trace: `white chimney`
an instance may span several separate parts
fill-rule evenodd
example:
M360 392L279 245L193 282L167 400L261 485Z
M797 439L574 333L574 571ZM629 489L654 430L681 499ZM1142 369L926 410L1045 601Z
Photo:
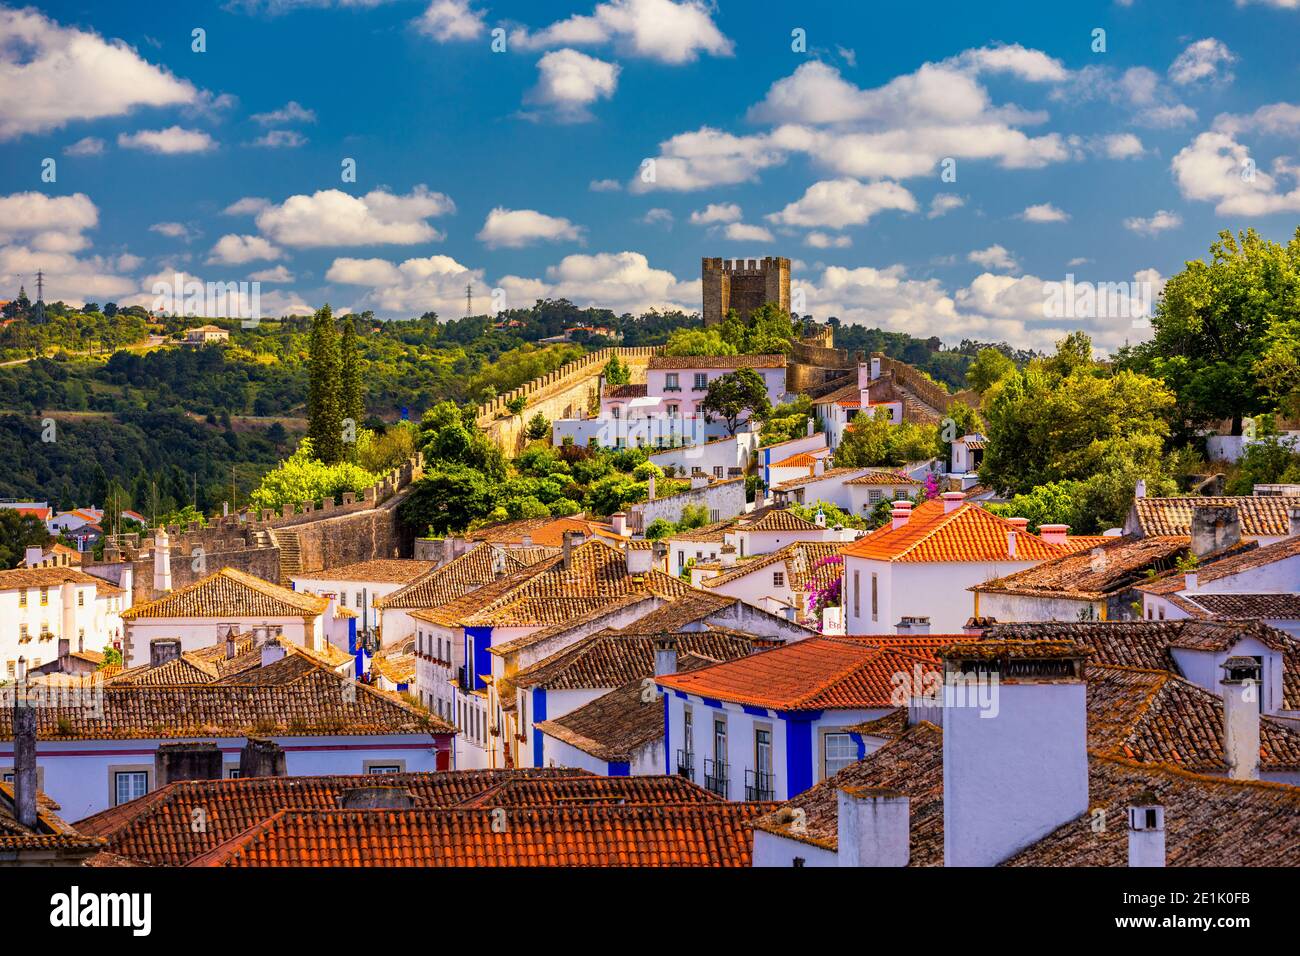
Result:
M39 546L26 546L25 553L24 564L28 567L39 567L42 563L44 556L43 549Z
M1128 808L1128 867L1165 867L1166 861L1164 807L1158 804L1156 796L1148 791L1137 796L1133 805Z
M908 617L903 617L896 623L896 633L899 635L911 635L912 618Z
M818 476L825 474L825 461L823 457L818 457L814 459L813 471L813 475Z
M1224 704L1224 750L1230 778L1242 780L1259 780L1261 739L1260 732L1260 664L1254 657L1229 657L1222 666L1226 676L1222 679Z
M881 371L881 360L879 356L872 356L870 360L870 381L874 381L880 377Z
M1197 572L1189 572L1184 575L1184 590L1190 592L1196 592L1199 581Z
M521 536L520 543L521 547L526 548L531 548L533 545L533 540L531 534L525 534Z
M943 651L944 677L942 713L944 852L945 866L994 866L1066 822L1080 818L1088 809L1088 769L1086 693L1083 662L1088 652L1082 646L1066 645L1045 654L1038 641L982 641L957 644Z
M153 589L156 596L170 592L172 588L172 580L170 560L170 546L168 536L164 528L160 527L154 533L154 574Z
M647 482L647 497L649 501L654 501L656 498L656 483L655 476L652 472L648 477Z
M570 570L572 562L573 540L574 532L567 530L562 533L562 569L566 571Z
M261 652L261 666L265 667L275 663L283 659L286 655L286 650L282 645L280 641L272 639L262 645Z
M826 528L827 524L827 519L825 513L820 508L814 516L814 523L820 528Z
M1050 544L1063 546L1067 543L1068 533L1070 526L1066 524L1044 524L1039 526L1039 537L1044 541Z
M736 560L736 550L733 545L727 544L721 548L721 565L725 568L730 568L735 566Z
M881 788L852 787L838 789L838 814L837 827L838 847L837 860L840 867L906 867L910 858L910 806L908 797L895 791Z
M1007 549L1008 555L1011 559L1015 559L1017 555L1017 532L1014 530L1008 530L1007 535Z
M1145 498L1146 496L1147 487L1145 479L1137 479L1135 486L1134 498Z
M654 554L652 549L643 547L633 547L634 542L629 541L624 550L627 573L632 576L638 576L646 574L652 569Z
M677 673L677 660L678 654L676 637L672 635L661 635L655 638L655 676L671 675Z
M912 502L904 500L894 502L891 514L892 520L892 529L896 530L907 524L910 517L912 506Z
M944 512L949 513L961 506L965 499L965 495L959 491L950 491L942 493L941 498L943 502Z
M815 434L815 418L809 417L807 421L806 434L809 438Z
M622 511L617 511L611 517L611 525L613 533L620 536L627 536L627 517L626 513Z

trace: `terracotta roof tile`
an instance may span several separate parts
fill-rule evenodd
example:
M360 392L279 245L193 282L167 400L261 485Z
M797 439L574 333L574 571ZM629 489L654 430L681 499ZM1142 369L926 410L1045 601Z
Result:
M827 469L821 474L813 474L780 482L772 486L773 491L789 491L813 483L836 478L847 481L847 476L866 473L866 469L851 467L837 467Z
M801 541L787 545L773 552L736 563L733 567L723 569L721 573L701 580L700 585L704 588L715 588L738 580L752 573L780 563L785 564L790 586L796 592L802 591L811 574L824 586L842 575L842 564L832 559L839 555L843 546L840 542L811 542Z
M217 617L291 617L310 618L324 613L329 604L328 600L314 595L294 591L230 567L225 567L153 601L135 605L121 613L124 621L148 618Z
M845 485L909 485L918 486L922 483L900 472L885 470L871 470L859 476L846 481Z
M558 551L538 549L520 549L498 548L486 543L477 545L441 567L430 570L404 587L376 601L377 606L383 608L433 608L461 597L498 579L498 574L508 574L520 571L542 560L556 556Z
M328 580L374 582L407 584L437 567L437 562L408 559L378 559L292 575L295 579L314 580Z
M1243 536L1284 536L1289 534L1289 511L1300 507L1300 497L1272 496L1213 497L1179 497L1171 498L1143 497L1134 499L1134 509L1138 525L1146 535L1189 535L1194 508L1204 506L1232 506L1237 508Z
M752 368L784 368L787 364L787 356L779 354L764 355L696 356L651 356L647 368L664 370L685 369L729 369Z
M124 590L103 579L96 577L76 568L65 566L44 566L33 568L25 567L0 571L0 590L21 589L33 589L43 587L57 587L65 583L96 585L97 594L101 596L116 596L125 594Z
M1245 547L1209 562L1200 563L1194 570L1197 576L1198 586L1247 571L1265 567L1276 562L1300 556L1300 536L1292 536L1266 546L1256 547L1247 542ZM1167 575L1159 579L1140 585L1138 589L1144 592L1160 595L1169 595L1185 589L1185 574L1179 573Z
M1015 557L1009 554L1008 532L1018 530L1014 524L976 505L964 502L950 511L945 511L946 502L935 498L914 507L906 524L896 530L889 524L848 545L843 552L845 556L904 562L1042 561L1067 554L1065 549L1047 543L1037 536L1024 532L1018 532Z
M1141 583L1148 570L1164 571L1173 568L1177 560L1189 554L1191 541L1188 537L1170 536L1137 538L1127 536L1106 538L1103 543L1088 551L1076 551L1046 561L1034 567L971 587L970 591L1052 597L1064 595L1085 599L1099 599Z

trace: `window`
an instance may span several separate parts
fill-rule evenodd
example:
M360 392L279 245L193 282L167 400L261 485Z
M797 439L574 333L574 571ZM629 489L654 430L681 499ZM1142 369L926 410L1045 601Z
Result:
M877 622L879 609L878 602L878 575L873 572L871 579L872 620Z
M719 718L715 718L714 723L714 758L716 762L725 764L727 759L727 731L725 719Z
M878 503L882 497L882 491L877 488L871 488L868 492L868 501L873 504Z
M677 417L679 414L679 406L676 404L669 404L667 407L667 413L669 417Z
M146 794L148 787L148 771L121 771L115 772L114 779L116 804L120 805L141 797Z
M665 390L680 390L679 379L678 373L667 373L665 379Z
M227 772L227 779L240 779L241 773L238 767L230 767Z
M714 477L720 479L724 477L724 466L714 466L713 471Z
M907 490L903 488L896 488L894 492L894 499L899 501L908 499Z
M686 557L684 549L677 552L677 565L679 569L683 568L685 565Z
M28 627L26 623L19 624L19 639L21 643L29 640Z
M828 778L849 765L856 762L858 758L857 747L848 733L826 733L823 738L824 748L824 778Z
M721 520L720 511L719 509L711 509L710 514L710 523L716 524Z
M621 415L621 406L613 405L610 410L611 414L614 419L620 419Z
M693 755L693 715L692 710L689 706L685 706L683 713L683 748L687 754Z
M6 665L7 671L7 676L12 679L16 676L16 660L8 660Z
M784 578L785 578L784 572L780 571L773 572L773 586L779 588L784 587L785 582Z
M694 390L703 390L707 389L708 383L707 373L695 373L694 378Z
M397 774L401 772L399 765L388 764L370 764L366 769L366 774Z
M762 775L770 775L772 768L772 734L770 729L755 728L755 770Z
M19 591L19 608L25 608L28 604L28 592L24 589Z
M860 617L860 571L855 569L853 573L853 611L854 617Z
M528 700L527 691L519 697L519 728L522 730L528 726Z
M357 591L355 597L355 605L357 608L361 608L364 606L363 601L363 591Z
M78 590L77 594L79 607L84 607L85 599L85 594L84 590Z
M40 606L48 606L48 597L49 587L40 587Z

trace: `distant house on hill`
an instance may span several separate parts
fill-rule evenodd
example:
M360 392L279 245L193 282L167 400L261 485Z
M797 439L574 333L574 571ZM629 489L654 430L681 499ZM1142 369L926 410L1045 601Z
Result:
M219 344L229 342L230 332L216 325L207 324L202 326L185 330L184 344L198 346L215 343Z

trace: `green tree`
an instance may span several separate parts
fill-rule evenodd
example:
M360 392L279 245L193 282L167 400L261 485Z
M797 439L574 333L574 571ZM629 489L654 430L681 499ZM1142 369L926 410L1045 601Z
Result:
M605 383L609 385L621 385L630 383L630 367L622 361L616 352L606 364L604 368Z
M539 410L529 421L526 428L526 434L529 439L534 440L541 440L549 437L551 433L551 421Z
M1042 485L1025 494L1014 495L1007 503L991 503L986 506L989 511L1004 517L1023 517L1029 519L1029 530L1036 534L1042 524L1067 524L1079 534L1084 517L1081 513L1084 493L1084 483L1077 481L1059 481Z
M1015 370L1015 363L1000 350L992 346L979 350L966 373L966 379L971 387L982 394L994 384L1010 373Z
M486 519L497 507L496 493L492 482L478 470L462 465L449 465L436 468L415 483L398 509L398 518L404 524L422 534L426 533L443 536L465 530L472 522ZM503 509L502 519L509 516Z
M25 556L25 549L29 546L47 547L52 539L43 521L34 515L24 515L11 508L0 508L0 569L9 569L18 567L22 563Z
M351 422L351 434L355 436L359 431L365 415L364 396L358 350L356 323L355 316L344 316L342 333L340 341L340 386L339 395L341 418ZM352 448L346 450L355 458L355 443Z
M309 353L308 408L308 435L317 458L326 465L335 464L343 459L341 386L341 364L339 338L330 308L327 304L315 313L311 331Z
M708 329L692 328L694 329L679 329L671 334L664 349L665 354L671 356L721 356L738 354L738 349L732 344L724 340L720 331L716 328Z
M317 502L326 497L339 499L344 492L360 493L378 481L377 476L354 464L343 461L327 464L317 457L312 446L312 438L303 438L294 454L265 475L257 488L250 494L249 501L253 508L278 510L285 504L297 504L310 501Z
M717 377L709 383L707 392L699 407L704 412L706 421L712 421L715 415L726 423L729 434L734 435L740 420L748 413L759 419L766 417L771 408L766 386L762 377L751 368L742 368Z
M858 412L842 436L834 456L834 462L837 467L869 467L890 463L890 432L895 426L891 425L886 415L876 415L866 410Z

